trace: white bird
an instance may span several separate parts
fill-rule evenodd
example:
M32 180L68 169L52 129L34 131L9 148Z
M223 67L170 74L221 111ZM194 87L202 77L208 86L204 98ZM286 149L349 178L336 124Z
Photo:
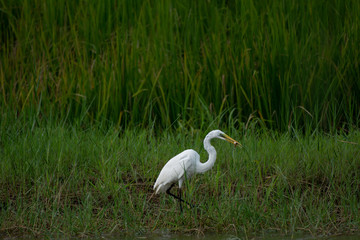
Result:
M156 194L165 192L175 198L179 200L180 210L182 211L181 201L191 206L193 206L182 199L181 198L181 188L183 183L185 179L189 179L196 173L204 173L212 168L216 160L216 152L215 148L211 145L210 141L215 138L228 141L236 146L237 145L241 146L241 144L227 135L223 132L219 130L213 130L207 134L204 140L204 147L209 155L209 159L204 163L200 162L200 156L195 150L191 149L186 150L180 153L169 160L162 169L154 185L154 189ZM179 188L179 196L173 195L170 191L177 181L178 182Z

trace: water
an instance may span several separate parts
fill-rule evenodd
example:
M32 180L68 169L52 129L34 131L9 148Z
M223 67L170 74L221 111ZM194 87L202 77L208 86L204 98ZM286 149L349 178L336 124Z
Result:
M100 236L96 237L86 237L86 239L93 240L158 240L360 240L360 233L349 235L320 236L315 236L303 234L288 235L274 234L267 234L255 236L239 236L228 234L207 234L203 235L185 234L176 234L164 231L166 232L160 232L148 234L122 235L124 234L104 234ZM3 238L0 234L0 239L12 240L15 239L32 240L39 238L31 236L17 237L5 237ZM47 236L46 239L68 239L70 237L52 236ZM75 237L70 239L79 239Z
M320 236L315 236L303 234L288 235L274 234L266 234L258 236L246 237L248 236L239 236L228 234L207 234L203 235L183 234L176 234L163 232L161 233L155 233L144 235L123 236L117 235L106 235L96 239L115 240L119 239L126 240L131 240L135 239L140 240L144 239L145 240L360 240L360 233L352 235Z

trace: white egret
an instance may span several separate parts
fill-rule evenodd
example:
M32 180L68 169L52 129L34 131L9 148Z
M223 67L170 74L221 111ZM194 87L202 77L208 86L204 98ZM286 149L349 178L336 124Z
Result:
M212 168L216 160L216 152L215 148L211 145L210 141L215 138L228 141L236 146L237 145L241 146L241 144L227 135L223 132L219 130L213 130L207 134L204 140L204 149L208 152L209 156L208 160L204 163L200 162L200 156L195 150L191 149L186 150L180 153L169 160L162 169L154 185L154 189L156 194L164 192L179 200L180 210L182 211L181 201L191 206L192 205L188 203L181 198L181 188L185 178L188 179L192 177L196 173L204 173ZM179 196L174 195L170 191L177 181L178 182L179 190Z

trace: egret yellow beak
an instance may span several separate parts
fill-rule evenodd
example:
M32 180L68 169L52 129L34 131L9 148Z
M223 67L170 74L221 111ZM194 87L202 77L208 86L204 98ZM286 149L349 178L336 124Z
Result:
M238 144L241 148L242 146L240 143L229 136L225 134L221 135L225 138L225 140L233 144L234 144L235 148Z

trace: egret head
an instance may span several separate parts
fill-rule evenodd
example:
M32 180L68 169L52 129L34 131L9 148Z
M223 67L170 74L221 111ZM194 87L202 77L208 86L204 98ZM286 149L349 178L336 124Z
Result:
M235 146L239 145L241 147L243 146L237 141L233 139L229 136L220 130L214 130L212 131L207 135L211 138L219 138L219 139L227 141L231 143Z

